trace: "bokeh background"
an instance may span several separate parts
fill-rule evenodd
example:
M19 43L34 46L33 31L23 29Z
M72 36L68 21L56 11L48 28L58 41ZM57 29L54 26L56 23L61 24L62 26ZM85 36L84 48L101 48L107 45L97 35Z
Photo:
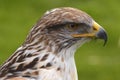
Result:
M107 32L109 37L107 45L103 48L103 41L98 40L87 43L77 50L75 56L77 68L78 70L79 80L120 80L120 0L0 0L0 64L2 64L18 47L22 44L26 37L26 36L31 28L36 22L43 14L46 11L53 8L66 6L73 7L80 9L86 12L92 16L99 24L105 28Z

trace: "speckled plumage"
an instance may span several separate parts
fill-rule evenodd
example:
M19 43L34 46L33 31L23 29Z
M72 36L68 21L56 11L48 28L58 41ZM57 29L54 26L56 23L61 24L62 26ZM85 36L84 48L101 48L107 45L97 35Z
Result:
M90 40L94 37L102 39L107 40L107 36L103 28L101 27L97 24L95 24L96 27L96 25L101 29L97 29L94 25L94 21L95 22L89 15L84 12L80 10L68 7L63 7L65 8L57 8L46 12L37 23L31 30L27 37L27 38L21 47L17 49L13 55L1 66L0 71L0 80L78 80L76 67L74 59L74 54L77 48L81 46L84 43ZM95 34L91 36L91 32ZM89 34L90 36L88 35L87 37L86 34ZM75 35L79 35L77 36L75 38ZM85 34L85 35L83 35L81 34ZM83 36L81 37L80 37L81 35Z

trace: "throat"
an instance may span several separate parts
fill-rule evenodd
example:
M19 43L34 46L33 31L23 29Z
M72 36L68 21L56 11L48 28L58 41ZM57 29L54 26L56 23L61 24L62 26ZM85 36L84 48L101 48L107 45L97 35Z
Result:
M62 80L78 80L78 78L76 66L74 58L74 55L76 50L76 46L72 46L72 47L62 49L61 51L56 54L52 53L50 53L47 60L46 61L48 60L49 61L45 64L48 64L50 61L51 66L49 66L49 68L48 72L52 70L56 70L55 71L53 74L54 75L56 75L56 77L60 77L61 79ZM52 76L52 73L50 73L51 74Z
M41 74L41 72L45 72L46 73L45 76L50 76L54 75L56 77L54 77L56 79L53 79L53 78L52 76L50 80L57 80L59 77L60 79L61 80L78 80L77 72L74 58L74 54L75 50L72 48L68 48L70 49L63 50L57 54L56 54L49 52L45 52L45 55L43 52L43 56L40 58L42 60L35 66L40 69L37 71L41 71L38 73ZM39 75L40 78L43 76Z
M71 47L69 49L61 51L58 56L59 56L61 60L60 59L58 63L62 65L59 65L61 69L60 71L64 77L64 79L62 80L78 80L78 78L76 66L74 58L75 49Z
M64 77L64 80L78 80L77 74L76 65L74 59L74 57L73 57L69 58L69 59L64 61L63 64L62 66L61 64L61 69L62 67L61 72L63 72L64 76L63 74Z

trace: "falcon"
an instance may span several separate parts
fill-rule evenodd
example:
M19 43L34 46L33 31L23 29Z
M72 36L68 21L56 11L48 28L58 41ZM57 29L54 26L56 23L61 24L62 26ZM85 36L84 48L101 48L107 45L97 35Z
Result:
M24 42L14 53L0 68L0 80L78 80L77 70L76 67L74 58L74 54L77 49L78 48L83 44L91 40L96 39L102 39L104 40L104 44L106 44L107 40L107 34L105 30L98 24L86 13L80 10L74 8L68 7L63 7L61 8L56 8L46 12L41 18L33 27L29 33L25 41Z

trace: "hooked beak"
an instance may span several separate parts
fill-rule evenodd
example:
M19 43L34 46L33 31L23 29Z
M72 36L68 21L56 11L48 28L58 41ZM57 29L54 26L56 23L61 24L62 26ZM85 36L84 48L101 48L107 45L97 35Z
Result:
M98 39L103 39L104 41L104 46L106 44L107 40L107 34L105 30L98 24L94 21L93 26L94 29L95 27L95 37Z
M76 38L83 37L89 37L99 39L103 39L104 41L104 46L106 44L107 40L107 34L105 30L98 24L94 21L93 22L93 31L91 33L77 34L73 34L72 36Z

